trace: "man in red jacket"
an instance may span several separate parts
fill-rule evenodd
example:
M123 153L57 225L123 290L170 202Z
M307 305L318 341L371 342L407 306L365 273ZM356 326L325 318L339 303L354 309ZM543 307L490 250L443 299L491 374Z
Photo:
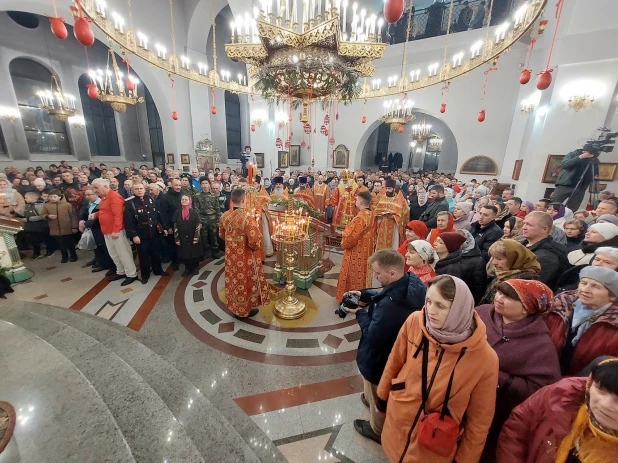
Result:
M108 180L104 179L96 179L91 183L94 190L101 199L99 206L99 212L95 214L99 221L101 230L103 234L108 251L117 268L116 276L111 277L109 281L115 281L125 278L121 285L122 287L130 284L137 280L137 273L130 244L128 240L124 226L124 209L125 201L118 193L110 189Z

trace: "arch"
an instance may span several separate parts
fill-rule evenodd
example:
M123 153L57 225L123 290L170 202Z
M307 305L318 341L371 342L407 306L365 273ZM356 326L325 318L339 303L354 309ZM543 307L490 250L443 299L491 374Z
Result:
M51 89L53 71L37 60L25 57L13 58L9 64L9 70L29 150L30 154L48 154L71 155L71 149L65 123L50 115L44 110L38 107L40 101L36 94Z
M242 132L240 100L237 94L225 91L224 95L226 124L227 146L228 159L239 159L242 148Z

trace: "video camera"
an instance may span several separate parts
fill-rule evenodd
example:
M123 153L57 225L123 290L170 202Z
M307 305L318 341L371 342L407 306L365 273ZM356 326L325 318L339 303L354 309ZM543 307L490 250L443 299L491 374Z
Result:
M590 140L585 143L582 150L590 153L597 156L602 152L610 153L614 150L615 140L618 136L618 132L610 132L610 129L606 127L602 127L598 129L600 133L596 140Z

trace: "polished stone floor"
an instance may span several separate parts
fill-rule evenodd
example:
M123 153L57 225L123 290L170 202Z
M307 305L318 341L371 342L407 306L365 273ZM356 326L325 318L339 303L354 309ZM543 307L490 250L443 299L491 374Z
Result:
M24 263L35 273L29 283L17 285L8 300L0 300L0 372L0 399L13 403L19 417L12 441L0 457L0 462L202 462L336 462L377 463L387 460L379 446L354 433L352 420L368 415L359 398L363 386L354 359L360 333L354 319L342 320L335 315L334 292L342 256L335 250L329 256L335 266L309 290L298 292L311 305L308 315L295 322L282 322L272 316L272 306L265 306L253 320L237 320L224 308L223 260L204 262L198 276L182 278L179 271L164 278L152 277L148 285L136 283L123 288L82 266L91 256L81 252L79 262L60 265L58 256ZM274 263L269 259L264 270L270 275Z

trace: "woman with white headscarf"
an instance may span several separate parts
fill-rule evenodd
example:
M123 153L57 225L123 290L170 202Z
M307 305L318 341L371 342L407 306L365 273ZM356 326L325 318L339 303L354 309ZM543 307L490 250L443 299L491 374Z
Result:
M22 195L12 187L8 180L0 179L0 216L7 218L12 218L15 212L22 213L25 208L25 201Z
M409 267L409 271L415 274L425 284L434 277L436 276L435 272L433 268L438 259L436 252L432 245L426 241L422 240L413 240L407 246L407 252L405 255L406 263Z

